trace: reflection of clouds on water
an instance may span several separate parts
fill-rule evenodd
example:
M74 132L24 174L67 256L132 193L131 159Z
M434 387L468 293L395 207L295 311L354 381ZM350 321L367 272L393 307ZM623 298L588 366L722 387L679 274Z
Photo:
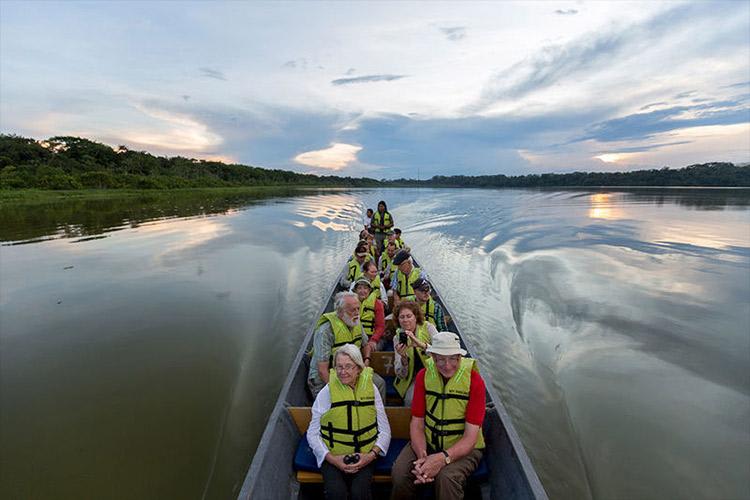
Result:
M296 204L295 214L313 220L307 224L323 231L331 230L336 231L350 231L359 229L362 216L361 203L358 197L347 194L328 194L324 196L306 197Z

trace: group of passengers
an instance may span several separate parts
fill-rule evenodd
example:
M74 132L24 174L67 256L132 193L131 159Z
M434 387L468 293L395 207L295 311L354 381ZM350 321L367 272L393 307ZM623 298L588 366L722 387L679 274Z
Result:
M466 482L481 460L484 441L481 429L485 411L485 386L473 359L466 358L457 335L447 330L442 308L431 295L431 286L393 226L394 221L384 201L380 201L376 213L369 209L363 232L347 265L340 285L346 290L335 295L333 311L322 315L315 328L308 385L315 399L307 439L322 473L326 498L372 499L371 483L376 460L387 455L391 433L384 405L387 382L370 367L373 352L393 349L394 387L406 406L411 407L410 442L404 447L392 466L392 499L414 498L422 484L434 483L437 499L462 499ZM386 327L389 317L395 329ZM391 301L393 314L386 316Z

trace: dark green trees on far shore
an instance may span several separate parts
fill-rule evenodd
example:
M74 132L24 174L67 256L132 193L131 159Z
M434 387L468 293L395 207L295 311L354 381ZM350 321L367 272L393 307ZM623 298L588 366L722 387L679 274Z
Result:
M691 166L680 169L660 169L610 173L586 172L516 176L495 175L489 176L437 176L425 181L402 179L390 181L378 181L374 179L331 176L321 176L179 157L157 157L146 152L132 151L123 146L115 148L83 138L62 136L53 137L43 141L11 135L0 135L0 189L163 189L209 187L268 186L288 185L362 187L391 186L468 187L542 187L589 186L750 186L750 166L736 166L730 163L711 163Z

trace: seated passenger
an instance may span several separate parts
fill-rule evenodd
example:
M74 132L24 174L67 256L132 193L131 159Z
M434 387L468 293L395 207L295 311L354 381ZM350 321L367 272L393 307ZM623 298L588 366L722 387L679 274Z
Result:
M374 261L366 261L362 266L362 276L359 278L363 277L369 280L373 291L377 292L378 298L387 304L388 299L386 290L382 283L379 275L377 266Z
M394 306L398 304L400 300L415 300L415 294L412 286L415 281L420 278L427 279L422 273L420 268L414 266L410 253L406 250L400 250L393 259L393 264L398 267L396 274L391 280L391 289L393 290Z
M392 263L396 253L396 247L394 242L388 242L385 252L380 257L378 266L382 279L383 283L390 283L391 276L392 276L398 268Z
M404 401L404 406L411 406L415 376L424 365L427 358L425 351L430 345L432 337L438 333L433 325L425 321L419 304L412 301L402 301L395 307L393 315L398 325L397 333L393 339L396 355L394 359L394 371L396 375L393 385Z
M398 249L405 249L410 252L410 248L406 245L402 239L401 234L402 236L402 232L399 228L395 228L394 230L395 238L395 242L396 244Z
M361 267L367 260L371 260L372 258L369 253L369 248L367 242L360 240L357 245L354 253L347 263L347 267L345 275L342 277L340 285L348 289L354 281L362 275L362 271Z
M385 331L385 319L384 306L381 300L378 298L379 292L373 289L369 280L365 277L361 277L354 284L353 290L357 295L360 302L360 321L364 331L369 337L368 344L370 347L370 352L376 351L379 343L382 338ZM369 360L366 360L366 365L369 366Z
M353 344L347 344L335 352L334 363L335 368L331 369L327 385L319 392L312 406L312 415L306 436L323 477L325 499L337 500L349 498L356 499L372 499L371 484L374 468L374 461L387 453L390 442L391 433L381 396L374 386L372 369L364 366L359 350Z
M486 400L485 385L475 366L473 359L463 357L467 352L461 348L458 336L451 332L440 332L432 338L433 344L426 350L430 355L425 368L418 373L416 378L410 428L410 445L405 446L392 467L392 500L409 499L415 498L417 486L421 484L434 483L437 499L463 499L466 481L479 464L485 444L482 432Z
M308 375L308 385L314 398L328 382L329 370L335 352L344 345L352 344L361 350L364 358L369 361L371 347L368 343L369 339L363 330L360 320L360 304L357 295L351 292L339 292L334 299L334 311L322 315L318 322L313 335L313 348ZM372 378L380 393L382 399L385 399L385 381L377 374L373 374Z
M412 287L415 293L416 299L420 306L426 320L435 326L438 331L446 331L447 327L445 323L442 306L435 301L431 295L431 284L426 280L420 278L413 283Z

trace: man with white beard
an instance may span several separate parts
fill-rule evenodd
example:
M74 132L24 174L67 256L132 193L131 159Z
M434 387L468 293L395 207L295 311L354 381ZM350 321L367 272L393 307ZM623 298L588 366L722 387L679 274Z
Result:
M328 382L329 378L329 370L332 366L333 356L338 348L346 344L353 344L361 349L364 361L370 360L371 346L367 344L369 339L360 322L360 303L357 294L352 292L342 292L337 294L334 300L334 311L323 314L319 320L314 333L312 358L310 362L308 384L314 399ZM373 373L373 381L384 401L385 399L385 381L377 374Z

